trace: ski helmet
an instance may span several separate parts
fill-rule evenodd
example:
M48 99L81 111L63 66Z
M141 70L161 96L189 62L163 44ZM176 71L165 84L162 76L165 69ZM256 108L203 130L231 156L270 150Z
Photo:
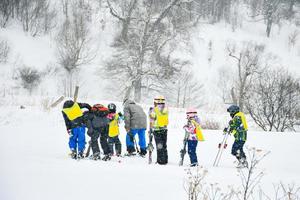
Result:
M64 102L63 107L64 108L69 108L73 106L74 105L74 101L72 100L68 100Z
M187 118L192 118L196 116L197 114L197 110L193 108L188 108L186 112Z
M109 112L114 113L116 112L116 105L114 103L110 103L109 105L108 103L108 108Z
M161 95L158 96L154 98L154 103L157 104L165 104L165 97Z
M232 105L228 107L227 112L228 112L232 115L234 115L239 112L240 108L236 105Z

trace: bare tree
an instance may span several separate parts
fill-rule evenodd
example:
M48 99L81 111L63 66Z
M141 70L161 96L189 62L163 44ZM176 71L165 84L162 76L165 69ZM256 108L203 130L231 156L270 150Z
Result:
M92 39L89 32L89 25L86 20L85 12L76 3L72 4L71 11L72 15L70 17L68 14L57 36L57 41L58 61L60 65L64 68L68 76L68 80L66 80L68 86L65 92L67 97L73 95L73 85L74 73L78 70L80 66L90 63L94 59L96 55L95 49L91 47L91 41Z
M186 70L184 67L178 74L174 76L172 80L170 80L164 89L164 90L160 92L165 95L171 104L177 107L181 107L184 108L189 107L193 107L197 108L203 105L204 103L204 91L203 84L197 80L196 76L192 70Z
M271 30L274 23L276 19L280 17L279 14L279 9L281 8L282 4L282 0L264 0L263 9L263 13L264 19L266 23L266 31L267 37L270 37Z
M229 43L226 48L229 56L235 60L237 72L236 73L237 79L234 84L230 91L231 95L231 99L233 102L238 104L241 110L244 110L244 103L247 91L251 85L253 79L255 74L259 72L260 64L260 60L265 48L264 45L258 44L251 42L243 42L242 46L238 49L236 43Z
M10 47L7 41L6 40L2 40L0 37L0 63L6 63L9 55L10 49Z
M270 131L275 130L277 131L294 130L294 127L299 120L298 116L300 112L300 90L299 79L295 78L283 69L275 70L269 70L265 69L263 73L259 75L256 81L251 88L251 95L247 99L246 106L249 113L254 120L256 124L266 131Z
M11 8L12 4L10 0L4 0L0 1L0 26L1 28L5 28L8 22L11 17L11 16L12 9Z
M121 5L116 3L112 5L113 1L107 1L111 13L122 25L121 33L115 40L113 46L116 50L116 52L111 60L109 60L106 66L106 70L111 78L115 75L123 77L127 82L126 95L128 95L133 91L135 100L140 103L143 88L148 88L144 84L144 80L150 77L156 81L162 78L172 75L172 73L176 72L176 68L170 64L174 62L170 52L173 52L173 47L169 45L176 36L167 20L172 9L176 7L182 0L170 0L166 6L157 11L155 0L145 1L136 1L138 0L124 1Z
M30 32L31 36L36 36L42 33L47 33L50 29L54 27L54 19L56 15L55 11L50 9L49 1L47 0L21 0L19 6L20 6L20 10L17 14L18 18L22 23L24 32Z
M289 49L290 49L296 45L298 39L299 33L299 31L297 30L295 30L289 34L288 39L288 45Z
M25 67L20 68L18 71L19 78L21 79L21 83L24 88L28 90L30 95L31 95L33 90L37 87L41 80L41 76L40 72L39 72L35 69L31 67L23 66Z

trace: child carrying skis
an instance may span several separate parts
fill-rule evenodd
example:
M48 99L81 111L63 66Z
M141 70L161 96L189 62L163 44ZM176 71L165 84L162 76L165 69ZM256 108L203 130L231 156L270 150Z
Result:
M187 124L183 127L185 130L186 134L185 139L187 139L188 147L188 153L190 158L191 164L190 166L193 167L198 165L196 150L198 142L199 141L204 141L204 139L200 125L200 121L197 115L197 111L195 109L191 108L192 109L188 109L186 113L187 119Z
M120 124L121 120L124 120L122 113L116 113L116 105L112 103L111 103L109 104L108 105L108 109L109 113L108 116L107 116L110 121L109 124L109 128L108 137L109 135L108 141L111 155L114 155L114 144L115 146L116 156L120 156L122 147L121 144L119 137L119 122Z

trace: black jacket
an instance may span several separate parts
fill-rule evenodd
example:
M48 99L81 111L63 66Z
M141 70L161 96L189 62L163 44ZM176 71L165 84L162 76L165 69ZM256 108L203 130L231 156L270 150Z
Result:
M107 117L108 112L92 111L88 111L90 112L84 112L84 120L86 127L87 125L88 131L87 133L90 137L94 131L99 132L102 134L108 134L109 120Z
M72 121L68 119L67 115L63 112L62 112L64 119L66 127L68 130L74 128L84 125L84 116L79 117L74 120L72 120ZM79 107L81 108L85 108L89 110L91 110L91 106L89 104L85 103L78 103ZM62 108L69 108L74 105L68 104L64 104L64 107Z

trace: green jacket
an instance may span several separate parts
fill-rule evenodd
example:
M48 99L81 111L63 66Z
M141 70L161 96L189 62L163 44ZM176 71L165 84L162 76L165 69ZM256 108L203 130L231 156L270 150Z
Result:
M242 112L239 112L235 114L233 118L230 122L230 131L233 135L234 136L236 141L246 141L247 139L247 133L248 127L247 122L245 116Z

